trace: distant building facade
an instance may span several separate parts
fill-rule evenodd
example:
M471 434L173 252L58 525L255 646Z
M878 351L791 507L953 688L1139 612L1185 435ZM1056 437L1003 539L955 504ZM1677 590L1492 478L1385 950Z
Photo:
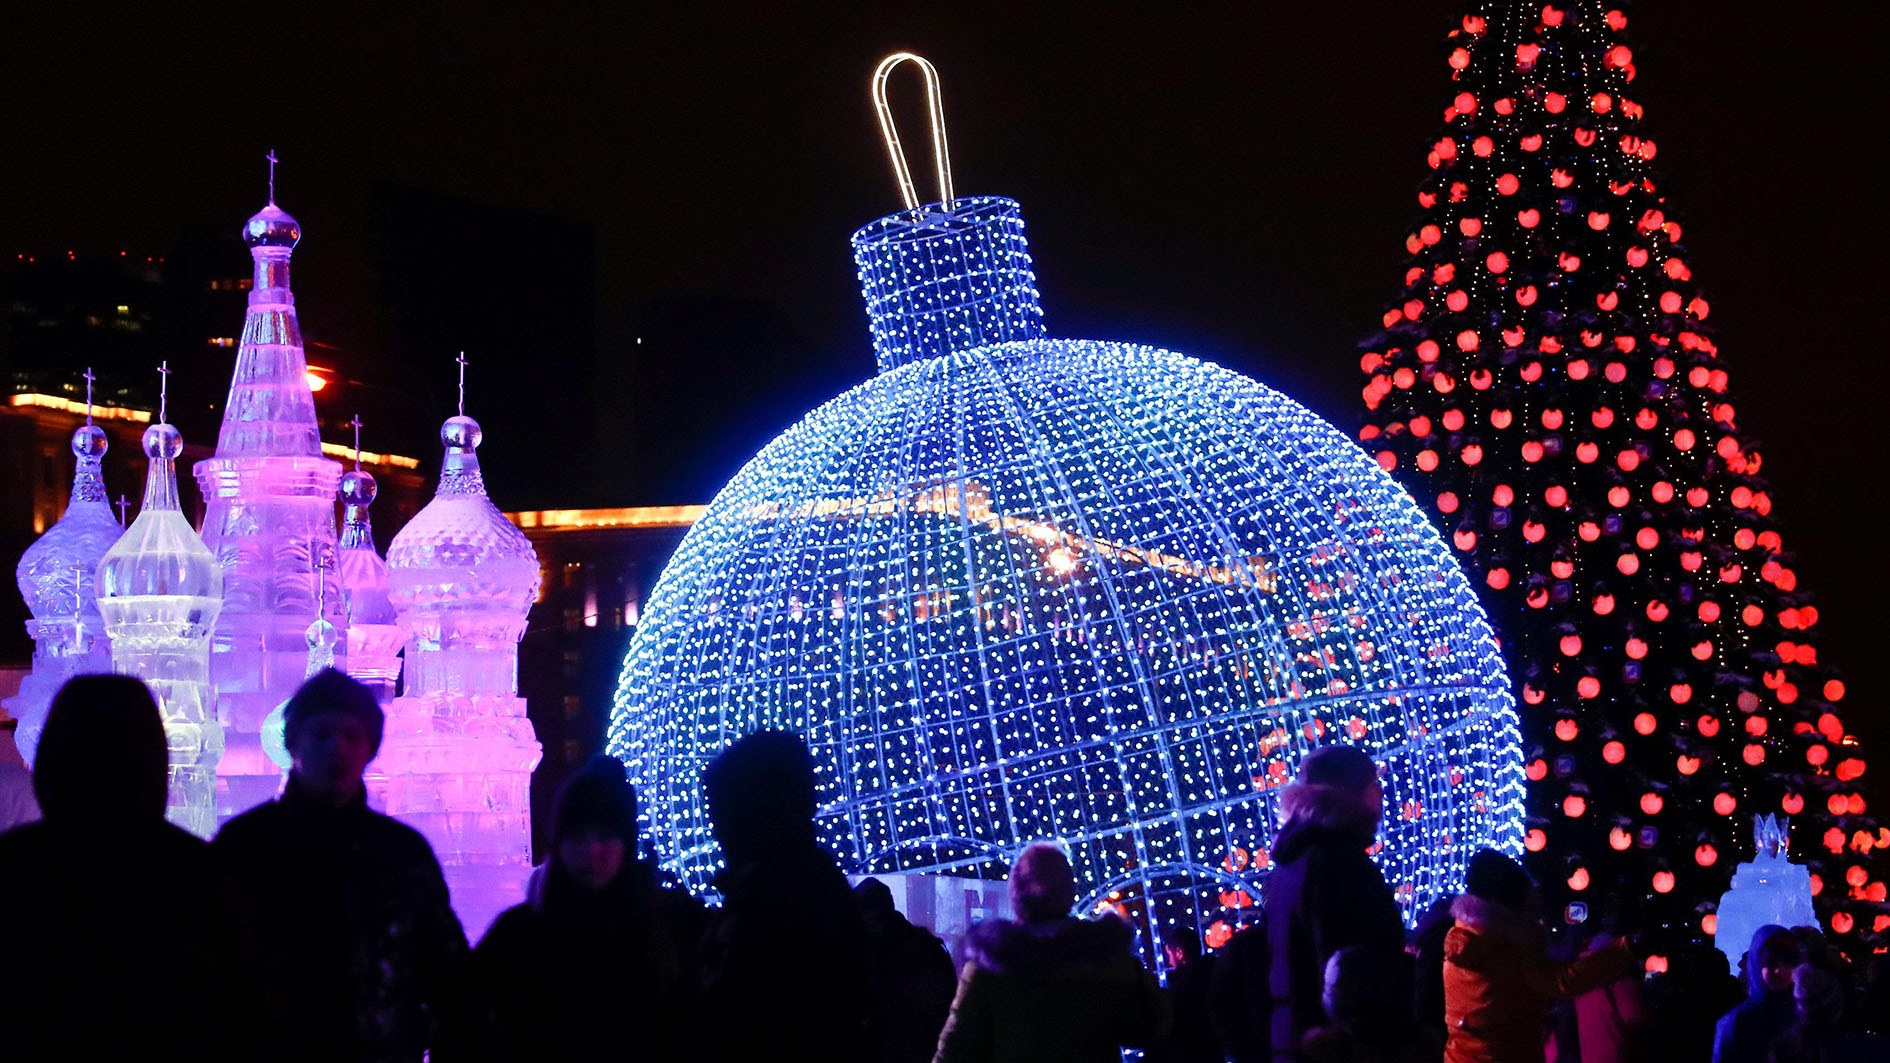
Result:
M527 700L533 724L545 754L533 782L534 833L542 853L556 791L571 771L602 750L620 665L649 593L680 540L707 507L684 506L526 511L505 514L532 541L543 569L540 600L535 604L519 655L519 692Z

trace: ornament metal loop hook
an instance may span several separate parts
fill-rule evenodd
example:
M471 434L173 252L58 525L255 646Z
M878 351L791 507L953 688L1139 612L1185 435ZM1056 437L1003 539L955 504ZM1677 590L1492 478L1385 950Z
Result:
M946 212L953 210L954 198L939 78L935 67L925 58L911 52L896 52L879 62L871 81L872 99L905 206L916 211L921 205L916 193L910 169L887 101L886 85L892 71L901 64L911 62L918 66L925 80L935 164L942 209Z

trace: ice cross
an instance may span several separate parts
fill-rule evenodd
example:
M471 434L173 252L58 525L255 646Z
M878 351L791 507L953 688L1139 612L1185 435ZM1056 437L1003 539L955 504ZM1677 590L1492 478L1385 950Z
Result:
M464 417L465 377L466 367L468 363L463 349L456 359L459 369L458 400L458 415Z
M168 377L172 371L168 367L168 359L161 363L159 370L161 376L159 421L163 423L167 422L167 395Z
M128 497L122 493L117 505L120 510L120 516L121 528L125 526L127 518L128 506Z
M275 182L275 171L276 165L279 160L272 149L265 155L270 167L269 178L269 203L274 204Z
M93 384L96 378L92 371L92 367L88 366L82 376L86 382L87 426L91 425L93 421Z
M360 466L361 454L360 433L363 426L357 411L351 421L345 425L354 429L354 459L356 471Z

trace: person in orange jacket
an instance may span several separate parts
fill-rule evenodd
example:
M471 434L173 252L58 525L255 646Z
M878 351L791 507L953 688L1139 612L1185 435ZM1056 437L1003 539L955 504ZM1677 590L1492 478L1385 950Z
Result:
M1551 1000L1558 997L1572 997L1609 982L1631 967L1633 957L1626 942L1617 942L1565 964L1549 956L1546 934L1535 912L1539 902L1534 884L1519 864L1494 850L1482 849L1470 859L1466 892L1451 907L1455 922L1445 938L1444 990L1447 1033L1445 1063L1541 1063Z

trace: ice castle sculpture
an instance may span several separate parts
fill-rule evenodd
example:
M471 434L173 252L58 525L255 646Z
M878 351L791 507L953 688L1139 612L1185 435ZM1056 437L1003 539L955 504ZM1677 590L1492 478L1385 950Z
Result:
M1283 786L1307 749L1338 741L1364 747L1379 764L1387 801L1377 860L1408 917L1460 885L1467 857L1481 845L1521 853L1522 756L1506 672L1477 597L1424 512L1356 443L1300 405L1244 376L1172 351L1128 343L1049 338L1019 205L1005 198L955 198L940 154L941 203L919 204L880 100L907 208L862 228L852 242L880 371L770 441L717 495L661 574L630 644L613 708L608 750L627 763L665 866L704 890L721 864L699 782L702 765L737 737L765 727L803 734L820 772L818 834L849 874L924 872L998 879L1025 841L1055 838L1069 849L1088 907L1116 904L1162 935L1177 927L1215 942L1261 894ZM933 82L933 144L945 141Z
M1716 909L1715 944L1728 960L1731 972L1736 972L1754 933L1762 926L1773 924L1789 928L1820 925L1813 907L1810 872L1806 866L1791 862L1788 857L1789 820L1767 815L1754 819L1755 858L1736 867L1730 888L1721 898Z
M344 622L344 598L335 582L335 498L342 465L321 455L319 432L290 281L290 258L301 234L297 221L274 203L273 157L270 202L244 225L243 236L253 259L253 282L215 456L195 463L194 472L206 504L202 538L223 571L223 610L216 630L212 670L226 742L218 813L223 819L275 796L281 773L262 747L260 733L265 716L301 683L306 659L305 633L325 597L329 622Z
M368 509L378 493L374 476L359 467L359 418L352 422L356 430L356 466L341 477L338 493L346 506L337 557L338 578L347 622L345 658L347 674L369 686L384 709L392 702L402 665L400 654L407 638L389 596L387 564L377 552Z
M529 781L543 753L516 689L518 644L542 577L533 545L487 498L475 450L482 439L479 424L463 414L463 358L461 414L445 421L441 434L445 452L436 496L392 539L387 558L389 595L408 634L403 695L393 700L375 770L382 778L382 810L424 833L442 862L455 908L470 937L478 937L501 910L522 900L531 858Z
M218 720L210 665L211 645L223 599L224 571L180 511L174 463L184 445L178 430L166 422L161 403L159 418L142 436L148 467L140 513L98 564L96 579L97 604L111 642L113 670L144 679L159 702L169 750L169 792L166 817L178 826L207 839L217 828L217 772L225 746L224 730Z
M33 617L26 625L35 645L31 671L23 680L18 693L3 704L8 713L18 720L14 740L27 765L34 763L38 738L53 695L72 675L112 670L111 646L96 601L95 577L99 562L125 530L113 514L102 478L102 459L109 445L105 432L94 425L89 412L93 375L87 369L88 421L74 432L70 445L77 462L68 506L58 521L23 553L16 570L17 584Z

